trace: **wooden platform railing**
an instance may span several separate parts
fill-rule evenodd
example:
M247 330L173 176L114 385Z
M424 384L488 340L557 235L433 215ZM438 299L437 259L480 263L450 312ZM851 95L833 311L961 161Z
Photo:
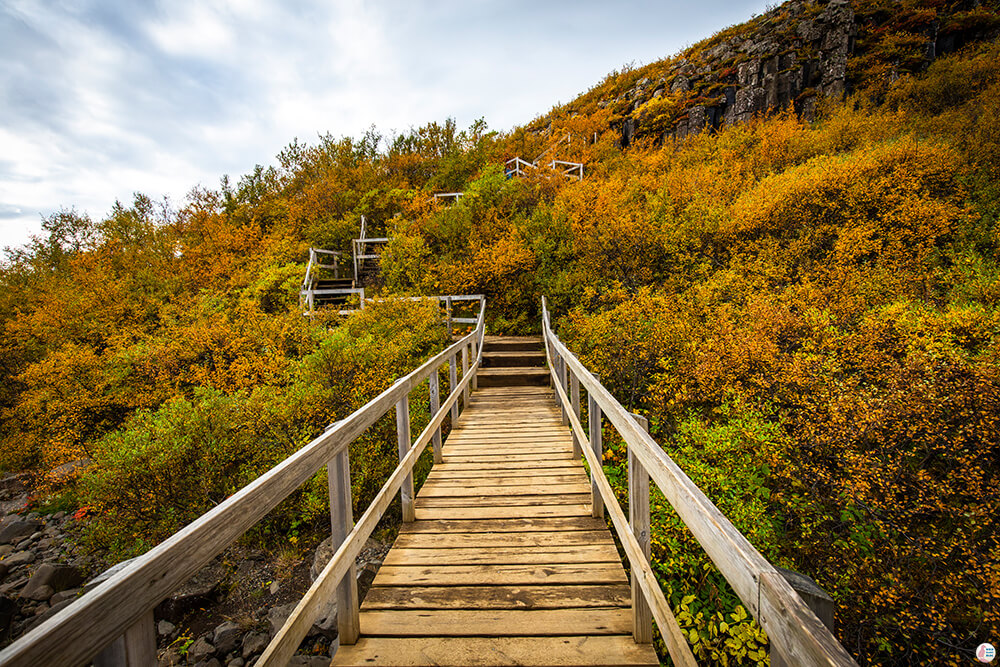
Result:
M594 516L603 517L605 504L633 572L634 635L637 641L649 641L649 615L655 620L675 664L695 664L690 649L654 576L649 563L649 479L653 480L770 639L772 655L791 665L855 666L856 662L781 575L733 525L649 435L643 423L624 408L553 332L545 298L542 303L543 334L548 362L559 405L574 434L574 449L581 448L591 470ZM627 521L603 472L602 429L604 416L628 445L629 519ZM580 422L580 386L587 391L589 435Z
M342 643L354 642L358 633L358 604L354 566L356 556L399 490L404 520L413 520L413 465L429 441L433 443L435 461L441 461L441 425L448 414L457 419L460 399L467 405L468 389L479 368L485 324L482 309L475 330L442 351L361 408L328 428L324 433L220 504L145 554L128 562L101 584L0 652L0 667L72 666L93 662L97 665L147 666L156 664L156 635L153 623L153 609L324 466L328 466L332 532L337 552L256 664L285 666L333 591L337 590L339 627ZM400 463L356 526L353 522L348 454L350 444L392 409L396 410ZM411 446L409 403L411 391L424 382L429 383L431 421ZM450 393L442 403L439 394L439 370L449 363ZM463 360L461 382L456 371L459 354Z

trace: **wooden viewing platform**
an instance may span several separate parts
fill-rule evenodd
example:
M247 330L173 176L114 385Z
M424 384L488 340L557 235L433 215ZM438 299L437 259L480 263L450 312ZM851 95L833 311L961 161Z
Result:
M549 387L509 386L477 390L443 447L443 462L435 465L415 500L416 521L405 524L360 608L360 637L354 646L341 646L332 664L336 665L659 665L651 644L634 643L630 591L621 561L605 521L592 517L590 482L578 458L573 458L572 435L563 423Z

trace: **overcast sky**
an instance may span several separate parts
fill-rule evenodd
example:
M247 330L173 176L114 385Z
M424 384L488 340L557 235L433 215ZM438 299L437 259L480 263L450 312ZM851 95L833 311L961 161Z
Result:
M128 203L136 190L180 205L193 186L217 187L223 173L235 178L259 164L272 165L276 154L295 138L311 143L321 134L358 136L373 124L385 134L453 117L461 128L482 116L492 129L509 130L578 95L626 63L645 64L673 54L720 29L766 11L763 0L667 1L427 0L284 0L0 0L0 247L21 244L40 229L40 217L70 206L97 219L107 214L116 199Z

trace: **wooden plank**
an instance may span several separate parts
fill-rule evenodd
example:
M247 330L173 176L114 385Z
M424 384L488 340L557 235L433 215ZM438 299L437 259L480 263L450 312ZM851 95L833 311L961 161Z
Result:
M572 546L592 544L614 544L608 531L568 530L545 532L469 533L401 533L393 543L393 548L435 548L468 547L534 547L543 548L555 546Z
M334 660L334 665L366 667L375 664L391 667L484 667L488 666L509 667L575 667L592 664L615 666L633 665L641 667L652 667L660 664L651 646L635 644L630 636L608 635L604 636L525 637L457 637L423 638L363 638L355 646L341 647Z
M512 564L437 566L382 566L373 582L375 586L502 585L561 584L626 584L627 580L620 562L591 564L560 564L528 565ZM631 624L625 631L631 633Z
M566 493L557 495L499 494L488 496L435 496L418 498L415 506L424 508L443 507L513 507L517 506L528 507L551 505L584 504L588 503L590 498L589 493L579 493L573 494Z
M419 506L415 508L416 519L423 520L526 518L587 516L592 512L589 504L568 504L561 505L498 507L475 507L471 508L455 507L427 507Z
M572 484L584 484L589 486L589 480L583 472L572 474L536 474L532 471L525 471L524 475L516 476L512 475L502 476L484 476L475 477L444 473L432 473L428 476L422 489L427 488L429 484L433 487L451 487L456 486L463 487L473 484L480 483L485 487L519 486L526 485L541 485L548 482L553 485Z
M561 609L587 607L629 607L629 588L622 585L611 585L499 586L489 586L394 587L373 587L367 593L364 604L365 610L374 609Z
M512 610L369 610L361 618L361 632L368 636L489 636L611 635L631 631L631 614L628 609L620 608L598 609L578 608L574 609Z
M590 489L589 484L583 481L578 481L574 483L553 483L549 485L539 484L507 484L501 485L471 484L467 483L459 485L451 484L442 484L436 481L427 480L421 489L419 498L481 496L504 495L508 496L582 494L589 493Z
M492 462L496 463L509 462L528 462L550 460L573 460L571 452L561 452L530 454L505 454L491 455L485 453L481 455L464 454L452 455L446 451L444 455L444 463L478 463L480 460L487 463Z
M471 548L461 547L434 549L410 549L393 546L382 565L462 565L485 564L524 564L620 562L619 553L612 543L602 545L579 545L572 548L558 547L544 549L540 547L477 547Z
M440 472L463 471L470 471L486 472L498 470L508 471L512 475L519 469L537 475L540 468L563 468L577 471L581 469L578 461L572 458L540 459L532 463L530 467L521 466L517 461L506 461L468 460L457 458L441 465Z
M400 529L400 534L441 533L464 533L551 532L561 532L607 530L607 523L588 516L582 517L537 517L511 518L500 520L427 520L404 525Z

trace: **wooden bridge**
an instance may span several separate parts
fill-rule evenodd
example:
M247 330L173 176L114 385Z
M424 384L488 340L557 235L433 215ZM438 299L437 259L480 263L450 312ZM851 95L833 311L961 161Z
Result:
M482 308L475 329L233 496L115 574L0 653L0 665L156 665L153 608L325 465L330 487L331 525L336 552L256 664L287 666L316 618L336 604L340 636L334 665L657 665L652 643L654 621L675 665L695 665L695 660L649 563L649 483L654 481L770 638L772 664L848 666L856 663L779 572L762 557L645 432L643 418L628 413L554 334L543 300L541 352L522 349L526 342L487 339ZM395 408L400 464L356 524L351 513L349 443ZM362 604L358 598L354 559L395 497L400 499L404 526ZM627 517L603 472L602 438L606 428L616 429L628 446L629 500ZM431 420L414 440L411 433L410 403L413 390L427 382ZM415 497L412 469L427 445L433 448L435 466ZM581 421L581 389L586 392L586 429ZM538 367L553 384L538 387ZM631 573L628 579L618 549L624 552ZM451 433L443 440L442 425L449 420ZM446 379L449 391L442 402L440 389ZM617 548L605 515L615 529Z

